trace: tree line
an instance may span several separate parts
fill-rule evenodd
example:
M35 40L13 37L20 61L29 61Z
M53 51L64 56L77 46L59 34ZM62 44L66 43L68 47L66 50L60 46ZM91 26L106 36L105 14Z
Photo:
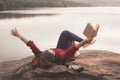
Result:
M17 9L33 8L36 7L73 7L76 6L74 7L79 6L87 6L89 5L79 3L77 2L65 0L0 0L0 10L4 10Z

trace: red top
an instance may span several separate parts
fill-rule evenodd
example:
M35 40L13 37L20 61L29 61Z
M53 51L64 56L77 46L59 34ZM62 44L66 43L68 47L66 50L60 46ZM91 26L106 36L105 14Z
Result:
M63 64L71 59L72 59L73 56L75 52L75 51L79 50L74 46L76 45L72 45L72 46L65 50L58 48L52 48L55 53L56 61L55 60L56 64ZM31 41L28 41L27 46L29 46L32 50L33 53L37 56L39 53L40 55L42 51L35 45L33 41L29 40ZM39 61L39 57L35 57L32 62L32 65L35 67L37 67Z

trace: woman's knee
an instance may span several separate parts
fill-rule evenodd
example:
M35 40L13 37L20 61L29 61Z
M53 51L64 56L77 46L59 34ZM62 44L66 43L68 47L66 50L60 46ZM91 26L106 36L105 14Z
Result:
M63 30L61 34L67 35L71 32L67 30L64 30L64 32Z

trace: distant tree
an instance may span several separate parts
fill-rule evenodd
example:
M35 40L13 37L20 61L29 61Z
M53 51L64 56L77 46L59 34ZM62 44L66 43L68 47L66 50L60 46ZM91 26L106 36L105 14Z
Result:
M5 10L6 9L6 5L5 5L4 1L0 1L0 10Z

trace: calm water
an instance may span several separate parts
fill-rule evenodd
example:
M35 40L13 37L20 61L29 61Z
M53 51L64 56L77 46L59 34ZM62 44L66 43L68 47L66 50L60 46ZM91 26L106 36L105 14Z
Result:
M21 34L29 39L33 40L42 51L51 47L55 47L57 43L57 40L59 36L60 32L66 29L71 31L79 35L84 38L86 37L82 34L82 32L87 23L88 22L92 23L94 27L96 24L100 24L101 25L97 38L96 37L97 42L93 45L85 49L105 50L107 50L115 52L120 53L120 35L119 37L120 31L120 7L82 7L78 8L39 8L28 10L23 10L5 11L1 11L0 14L0 57L0 61L12 60L16 59L20 59L27 56L32 55L33 55L31 51L23 42L16 38L12 36L11 37L10 30L15 27L19 30ZM81 50L86 50L82 48L81 48Z

